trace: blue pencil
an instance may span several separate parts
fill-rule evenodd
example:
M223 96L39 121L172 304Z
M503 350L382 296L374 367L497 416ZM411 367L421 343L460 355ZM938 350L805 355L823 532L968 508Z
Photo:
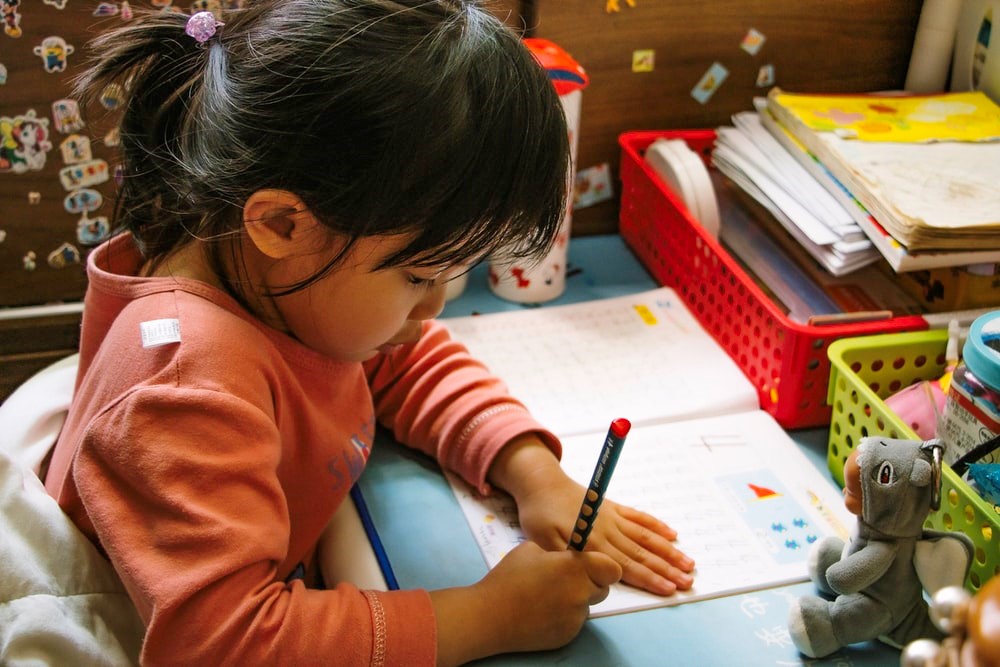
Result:
M627 419L620 418L612 421L593 474L580 509L568 546L578 551L583 551L605 494L631 425Z
M399 586L384 546L378 534L370 513L359 487L356 483L350 490L350 495L354 502L360 519L367 535L381 571L389 590L398 590Z

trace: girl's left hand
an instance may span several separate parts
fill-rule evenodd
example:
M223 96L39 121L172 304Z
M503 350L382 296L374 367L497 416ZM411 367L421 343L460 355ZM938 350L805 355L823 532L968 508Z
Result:
M623 567L623 582L659 595L670 595L679 590L689 590L693 582L694 561L672 544L678 534L665 523L648 514L606 498L601 505L585 549L600 551L611 556ZM530 491L521 493L517 498L520 524L527 537L548 550L566 548L586 490L567 476L557 467L547 482L536 480Z
M489 478L495 485L509 492L515 499L522 529L528 538L547 550L566 549L585 494L586 489L568 477L551 451L535 436L528 434L509 442L496 457L490 469ZM688 590L693 582L694 561L673 545L678 533L664 523L647 513L604 499L584 550L602 552L610 556L622 566L623 582L659 595L670 595L679 590Z

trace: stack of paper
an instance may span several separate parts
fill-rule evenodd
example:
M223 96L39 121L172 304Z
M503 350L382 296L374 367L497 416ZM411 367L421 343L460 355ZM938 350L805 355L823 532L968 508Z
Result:
M748 111L733 115L733 127L718 127L716 144L713 154L713 165L765 207L802 246L813 257L833 275L840 276L877 261L879 254L844 204L828 192L772 135L764 126L758 113Z
M1000 172L1000 109L983 93L953 93L927 96L821 95L791 95L774 88L768 96L765 112L759 117L772 136L833 195L840 201L894 268L904 270L1000 261L1000 189L996 188Z
M724 224L721 230L721 238L726 248L758 282L774 303L783 309L790 320L808 325L835 324L905 315L921 315L925 311L919 301L902 289L895 275L879 264L868 265L844 275L834 276L810 255L797 239L783 229L773 214L736 184L716 170L712 175Z

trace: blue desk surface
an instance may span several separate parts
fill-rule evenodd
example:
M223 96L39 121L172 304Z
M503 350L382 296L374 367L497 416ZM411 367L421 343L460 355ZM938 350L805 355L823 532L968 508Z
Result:
M475 664L489 665L536 665L563 664L594 667L673 665L779 666L804 664L841 667L899 665L899 653L875 641L848 647L823 660L804 660L788 639L786 617L791 598L815 592L811 583L795 585L681 605L589 620L577 638L563 649L549 652L498 656ZM370 512L401 588L433 589L472 584L486 574L486 565L452 492L435 462L382 436L376 445L360 484ZM624 295L657 286L618 236L603 236L572 239L566 293L550 305ZM486 266L475 267L464 294L447 305L444 317L520 309L528 306L505 302L492 295L487 286ZM817 467L826 472L826 430L810 429L791 433Z

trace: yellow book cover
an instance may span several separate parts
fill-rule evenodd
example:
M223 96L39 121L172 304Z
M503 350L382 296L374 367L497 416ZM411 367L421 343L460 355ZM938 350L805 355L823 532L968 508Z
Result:
M922 95L848 94L830 94L814 95L786 93L775 87L768 95L771 107L778 105L812 130L819 132L832 132L841 138L873 142L924 143L942 141L971 142L995 141L1000 139L1000 107L981 91Z

